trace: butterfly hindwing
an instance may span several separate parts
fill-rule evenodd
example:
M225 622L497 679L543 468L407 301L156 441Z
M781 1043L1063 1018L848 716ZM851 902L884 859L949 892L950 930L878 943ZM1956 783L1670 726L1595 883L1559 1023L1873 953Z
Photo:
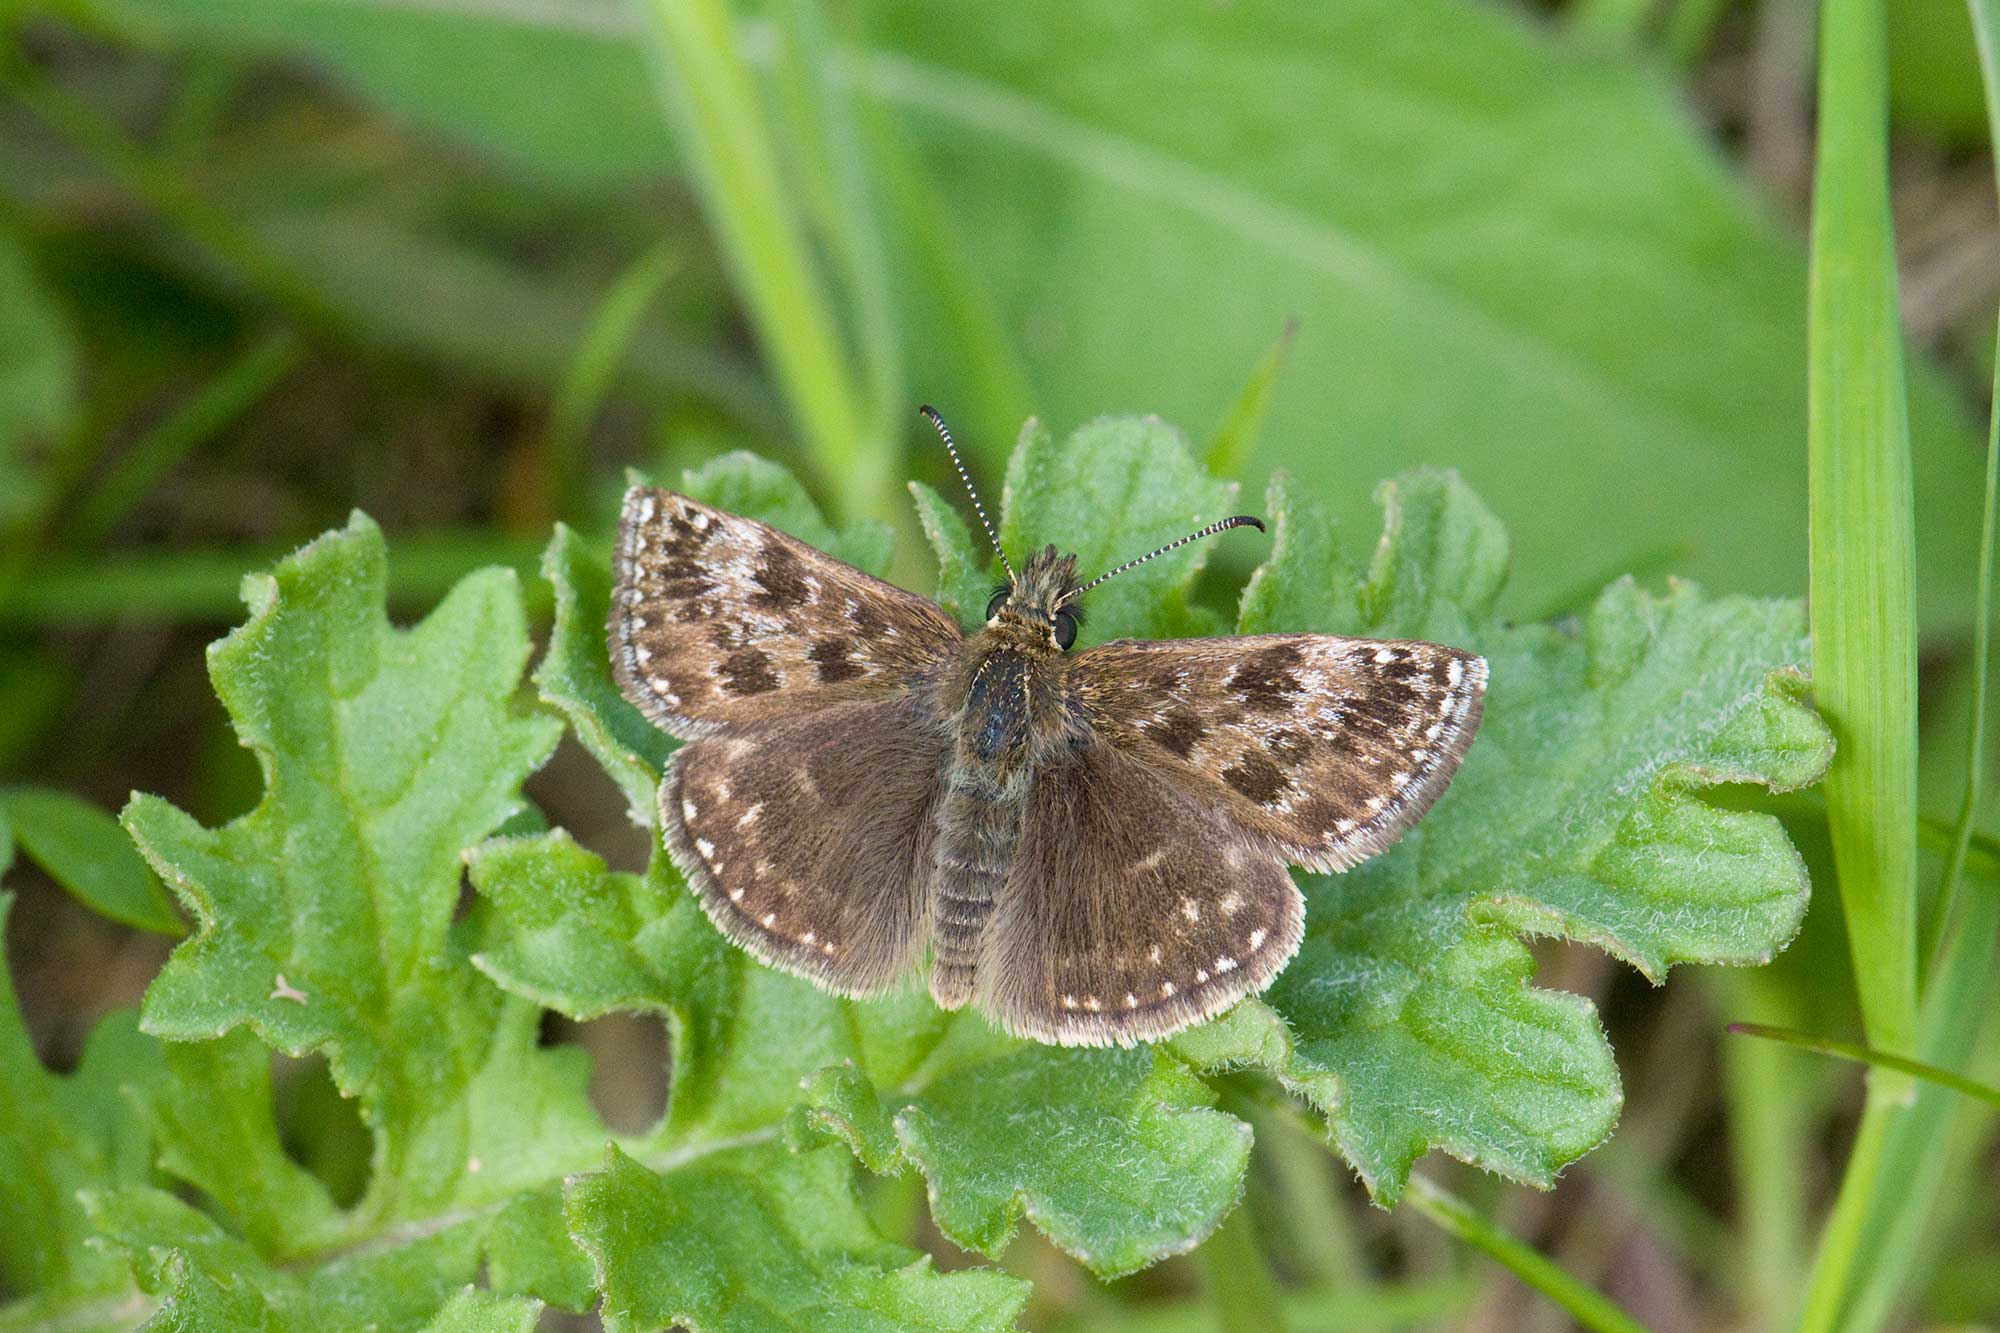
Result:
M935 604L874 577L765 524L721 511L669 490L637 486L624 498L615 556L616 585L608 624L612 670L623 693L655 723L681 738L729 734L834 704L892 694L957 651L963 640L957 624Z
M1171 1034L1263 989L1296 951L1302 937L1304 902L1277 852L1232 824L1221 812L1109 744L1093 743L1038 774L1027 804L1010 874L987 929L978 971L980 1005L1012 1033L1067 1045L1125 1044Z
M885 700L843 703L772 723L750 738L715 737L686 744L671 757L660 792L661 826L675 862L722 933L761 960L852 996L886 989L915 964L929 932L928 871L949 737L908 694Z
M1111 743L1298 864L1322 871L1344 869L1385 849L1425 812L1449 783L1475 734L1482 711L1487 664L1475 655L1428 642L1366 640L1314 635L1263 635L1175 641L1115 641L1079 653L1069 679L1083 719L1093 735Z

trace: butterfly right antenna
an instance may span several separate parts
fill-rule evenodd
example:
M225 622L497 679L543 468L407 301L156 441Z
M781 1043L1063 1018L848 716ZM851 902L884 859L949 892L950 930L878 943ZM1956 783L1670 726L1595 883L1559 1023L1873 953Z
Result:
M928 405L922 405L920 411L932 424L946 447L956 470L970 497L977 516L1007 573L1010 584L1018 584L1018 580L985 513L983 506L956 449L955 444L945 424L935 409Z

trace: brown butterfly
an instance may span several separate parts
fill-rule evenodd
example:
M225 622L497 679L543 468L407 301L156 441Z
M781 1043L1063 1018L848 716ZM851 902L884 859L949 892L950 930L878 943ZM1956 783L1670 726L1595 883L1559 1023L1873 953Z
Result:
M664 843L716 926L756 957L849 997L885 991L929 954L929 992L946 1009L974 1002L1007 1032L1066 1045L1129 1044L1178 1032L1265 988L1300 946L1305 903L1286 866L1339 871L1386 848L1425 812L1449 783L1479 724L1486 674L1484 659L1438 644L1298 634L1105 643L1070 657L1085 592L1108 578L1195 539L1258 520L1230 517L1080 585L1074 559L1050 545L1034 555L991 597L984 627L969 637L939 605L868 575L770 527L663 489L634 487L623 501L609 628L610 656L622 692L655 723L688 743L669 759L658 796ZM967 480L943 421L924 408ZM1000 550L975 492L979 521Z

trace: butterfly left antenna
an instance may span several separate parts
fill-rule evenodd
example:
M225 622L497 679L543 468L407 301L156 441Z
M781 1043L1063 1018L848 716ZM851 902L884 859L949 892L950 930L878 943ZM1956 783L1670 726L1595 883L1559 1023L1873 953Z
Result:
M977 516L1007 573L1010 584L1017 584L1018 580L985 513L983 506L956 449L955 444L945 424L935 409L924 404L919 410L932 424L946 447L956 470L970 497Z
M1266 530L1263 522L1254 516L1238 515L1220 520L1136 559L1124 563L1100 575L1077 588L1064 600L1065 604L1113 577L1187 544L1236 527L1253 527L1261 533Z

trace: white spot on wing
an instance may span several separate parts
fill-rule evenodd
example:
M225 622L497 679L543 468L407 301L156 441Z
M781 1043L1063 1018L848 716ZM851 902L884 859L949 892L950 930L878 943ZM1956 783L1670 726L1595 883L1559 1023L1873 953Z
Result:
M1222 956L1217 959L1215 966L1218 973L1226 973L1234 970L1236 966L1235 960L1227 956Z
M1160 985L1160 992L1163 997L1170 998L1176 993L1176 988L1171 981L1163 981Z
M1256 929L1249 935L1248 946L1249 951L1254 952L1260 948L1262 943L1267 937L1267 932L1262 929Z
M1378 664L1387 664L1396 660L1397 654L1393 649L1385 647L1376 651L1373 655L1373 661Z
M764 807L762 802L751 805L736 821L738 828L746 827L755 822Z
M715 852L714 844L707 839L697 838L696 843L697 852L706 860L712 860Z
M1198 923L1200 919L1200 906L1192 897L1183 896L1180 905L1182 914L1189 923Z

